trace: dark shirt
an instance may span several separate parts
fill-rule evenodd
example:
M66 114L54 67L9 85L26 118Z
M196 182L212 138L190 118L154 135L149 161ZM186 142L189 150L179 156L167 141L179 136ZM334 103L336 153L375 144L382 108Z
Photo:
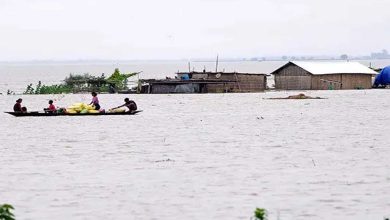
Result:
M22 107L20 103L17 103L15 104L13 110L14 108L14 112L21 112L22 111Z
M130 102L125 103L125 105L128 109L129 107L129 111L133 111L137 110L137 104L132 100L128 101Z

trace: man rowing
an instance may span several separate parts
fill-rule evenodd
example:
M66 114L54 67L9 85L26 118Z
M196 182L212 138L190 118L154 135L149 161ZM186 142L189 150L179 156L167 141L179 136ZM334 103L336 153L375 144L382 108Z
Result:
M137 110L137 105L133 100L129 100L129 98L125 98L124 100L125 102L124 104L117 107L110 109L112 110L117 109L123 107L127 107L129 110L129 112L133 112Z

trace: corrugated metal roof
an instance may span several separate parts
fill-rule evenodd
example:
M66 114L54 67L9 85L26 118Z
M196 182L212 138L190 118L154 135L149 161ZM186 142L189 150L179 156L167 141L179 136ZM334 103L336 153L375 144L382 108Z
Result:
M316 62L296 61L292 61L290 62L300 67L313 74L314 75L336 74L343 74L341 73L347 74L369 74L374 75L378 74L378 73L371 69L358 62Z

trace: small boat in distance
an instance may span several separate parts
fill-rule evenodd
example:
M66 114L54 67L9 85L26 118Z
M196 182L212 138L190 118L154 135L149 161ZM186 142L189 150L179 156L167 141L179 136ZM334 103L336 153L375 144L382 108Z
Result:
M85 114L79 113L75 114L65 113L61 113L41 112L35 111L29 112L5 112L3 113L7 113L16 117L44 117L63 116L91 116L118 115L134 115L140 113L138 112L142 112L142 110L137 110L139 111L127 112L111 112L91 113L83 113Z

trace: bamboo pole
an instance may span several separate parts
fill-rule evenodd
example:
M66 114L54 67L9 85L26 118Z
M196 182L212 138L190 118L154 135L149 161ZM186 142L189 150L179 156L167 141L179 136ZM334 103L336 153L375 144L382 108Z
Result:
M217 53L216 66L216 74L218 71L218 65L219 59L219 55Z

